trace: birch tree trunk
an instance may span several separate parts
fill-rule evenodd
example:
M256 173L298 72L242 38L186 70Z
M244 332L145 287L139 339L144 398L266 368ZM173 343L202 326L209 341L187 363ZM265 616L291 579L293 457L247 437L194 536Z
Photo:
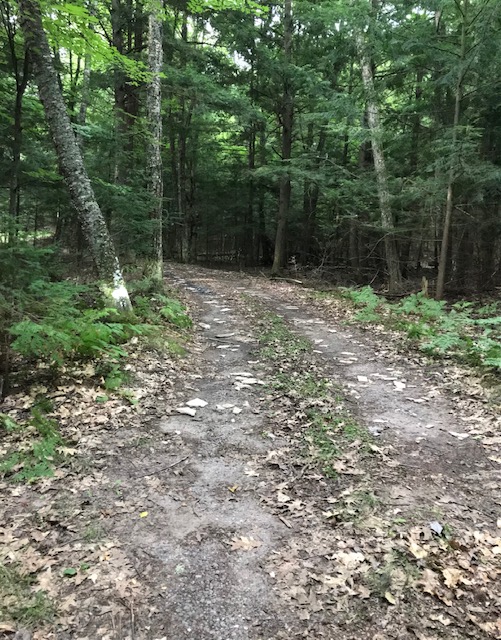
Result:
M131 311L131 305L116 253L103 216L95 197L70 120L59 85L47 37L43 28L40 7L37 0L20 0L19 5L21 26L34 68L34 77L38 86L40 98L44 108L48 125L55 147L61 172L67 184L71 201L76 210L102 284L102 290L108 304L120 310Z
M449 244L450 232L454 207L454 185L456 177L458 137L458 130L460 118L463 87L463 83L466 71L465 64L467 28L468 0L464 0L461 11L462 15L462 23L460 49L459 67L455 96L455 104L452 137L452 147L447 189L446 204L443 229L435 298L439 300L443 298L444 293Z
M161 80L160 76L163 62L162 33L162 23L157 11L152 7L149 16L148 47L148 63L150 78L147 88L147 118L149 129L148 160L147 159L148 188L151 198L150 218L151 222L151 238L149 250L150 255L146 267L147 274L154 279L161 280L163 275L162 219L163 193L162 159L161 154L162 125L161 104Z
M394 234L395 227L391 207L391 203L384 152L382 142L382 131L378 104L376 98L371 61L367 53L363 35L360 31L356 35L356 41L367 105L367 118L370 131L372 148L379 198L381 223L384 235L384 241L386 261L389 277L389 293L395 293L401 288L401 275L398 254Z
M274 258L271 272L273 276L279 273L284 265L286 257L286 243L287 223L289 212L291 196L291 187L290 164L292 149L292 135L294 110L293 99L293 92L291 78L291 72L289 67L292 57L292 37L293 31L292 8L292 0L284 0L284 57L286 68L284 76L284 83L283 104L281 117L282 131L282 168L283 174L280 179L279 196L279 211L278 211Z

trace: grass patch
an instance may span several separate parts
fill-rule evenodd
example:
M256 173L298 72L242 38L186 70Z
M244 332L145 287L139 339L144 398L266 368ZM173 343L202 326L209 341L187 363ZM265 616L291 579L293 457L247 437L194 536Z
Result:
M9 621L30 625L37 623L51 621L54 614L54 606L46 594L42 591L33 591L33 586L35 579L28 575L24 575L16 566L6 566L0 562L0 620Z
M404 552L394 549L386 558L384 563L378 568L369 572L364 579L373 594L392 603L394 599L398 600L402 594L409 590L415 582L420 576L420 572L416 565L410 561Z
M323 473L328 477L334 478L338 475L332 464L332 460L338 458L340 454L340 444L336 437L335 422L329 420L329 417L313 411L310 414L310 425L306 432L305 439L309 446L308 451L309 456L321 461Z
M309 425L304 438L308 444L308 455L322 462L322 469L325 475L332 478L336 477L335 461L342 456L344 450L356 441L360 442L359 451L366 452L366 446L370 441L370 437L366 430L361 426L348 414L340 409L339 413L326 412L312 407L307 413L309 420ZM337 397L338 408L340 402Z
M298 336L290 330L282 318L271 312L264 312L261 316L259 324L258 335L258 339L261 346L261 355L268 360L276 362L284 358L298 359L302 354L308 353L312 351L312 347L310 342L304 338Z
M101 540L105 537L106 533L105 529L100 523L96 523L92 522L87 525L84 531L83 536L84 540L89 543L97 542Z
M305 372L295 372L291 374L283 372L278 372L273 379L273 387L278 391L300 398L304 397L315 398L324 398L327 396L330 384L325 378L319 378L313 374L307 371Z
M342 400L330 380L321 374L312 358L312 344L306 339L295 334L279 316L263 309L252 301L258 320L257 336L260 344L260 356L274 365L271 383L273 390L289 398L299 409L299 413L305 416L306 428L304 432L305 452L307 456L320 462L325 477L337 477L336 462L343 456L343 452L356 441L360 442L359 450L363 452L370 439L369 435L344 408Z

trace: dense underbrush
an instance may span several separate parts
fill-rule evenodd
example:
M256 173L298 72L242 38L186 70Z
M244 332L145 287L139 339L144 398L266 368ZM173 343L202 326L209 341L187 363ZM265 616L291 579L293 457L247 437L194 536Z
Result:
M501 373L501 306L496 300L484 305L469 301L461 301L451 305L445 302L431 299L420 293L410 295L397 302L391 302L376 294L369 285L360 289L340 289L338 293L325 295L340 295L343 299L351 302L357 311L354 318L357 322L369 324L381 324L389 328L403 332L409 341L427 355L441 357L447 357Z
M142 349L182 354L187 331L191 325L191 320L184 306L158 282L144 279L133 280L128 284L134 311L126 315L104 306L98 283L83 283L74 278L64 278L57 264L55 251L18 244L14 247L0 247L0 398L28 391L33 398L18 421L0 411L0 474L15 481L30 482L53 474L56 467L63 463L68 445L53 416L47 391L61 386L84 385L100 390L97 402L106 402L111 394L119 394L134 404L135 396L125 387L130 381L130 357L132 350L136 358ZM38 387L46 392L31 392Z

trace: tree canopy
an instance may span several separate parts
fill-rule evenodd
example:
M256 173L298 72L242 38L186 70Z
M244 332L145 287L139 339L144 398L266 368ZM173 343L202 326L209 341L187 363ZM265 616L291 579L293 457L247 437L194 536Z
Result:
M159 253L154 231L163 236L163 257L185 261L232 262L241 267L306 268L348 283L378 282L395 290L424 275L436 285L436 294L496 287L500 279L500 132L499 99L501 5L489 0L435 0L422 3L336 0L307 1L175 0L158 4L141 0L79 0L39 4L58 82L97 199L122 262L137 263ZM88 255L75 210L62 181L36 89L32 60L20 27L20 7L13 1L1 0L0 60L2 201L0 231L3 243L26 237L40 243L54 242L80 259ZM156 70L151 68L150 31L154 14L162 32ZM152 128L151 79L157 73L160 114ZM158 137L157 188L152 190L152 137Z

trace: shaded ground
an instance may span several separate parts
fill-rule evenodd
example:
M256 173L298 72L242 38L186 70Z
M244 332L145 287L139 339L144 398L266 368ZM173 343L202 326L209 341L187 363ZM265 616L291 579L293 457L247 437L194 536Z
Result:
M55 478L28 489L3 483L2 555L22 566L59 606L55 624L35 624L34 638L256 640L302 637L342 640L369 639L501 638L500 437L498 414L469 372L425 363L420 357L397 352L396 345L342 323L336 309L317 303L296 287L263 279L169 264L167 278L186 293L200 332L185 359L171 360L151 354L134 363L141 402L139 413L118 399L96 406L97 390L74 389L73 400L61 391L55 414L74 435L76 463ZM257 348L266 308L283 317L287 326L314 344L300 364L269 360ZM320 413L346 415L352 437L337 441L334 473L326 475L321 446L311 436L311 408ZM326 396L311 400L292 385L285 390L275 383L281 375L291 380L300 373L328 382ZM30 623L14 624L6 618L0 625L6 639ZM13 397L3 411L19 412L23 399Z

